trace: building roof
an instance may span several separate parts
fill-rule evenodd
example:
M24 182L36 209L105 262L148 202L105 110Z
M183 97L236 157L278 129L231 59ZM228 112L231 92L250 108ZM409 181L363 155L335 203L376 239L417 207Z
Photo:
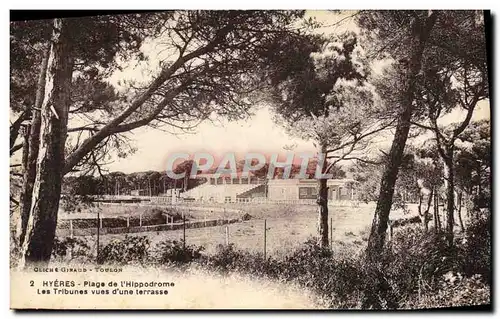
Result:
M225 177L232 178L240 178L255 177L253 171L252 173L251 171L247 173L248 175L243 176L243 172L240 172L228 174L209 173L205 173L197 174L196 177L211 178L227 178Z
M319 179L271 179L267 181L269 185L277 184L281 185L286 184L290 185L297 184L316 184L318 180ZM328 185L342 185L348 183L356 183L358 182L353 179L349 179L345 178L347 179L328 179L327 182Z

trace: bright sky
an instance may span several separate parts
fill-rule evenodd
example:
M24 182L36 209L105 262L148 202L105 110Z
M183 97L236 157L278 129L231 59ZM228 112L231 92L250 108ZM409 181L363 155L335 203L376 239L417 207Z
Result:
M219 123L204 122L197 129L197 134L174 135L160 131L146 128L135 130L132 136L138 149L136 153L124 159L119 160L109 166L109 170L116 171L131 172L145 170L164 170L167 156L175 152L186 152L192 154L196 152L207 152L217 156L227 152L234 152L239 153L248 152L285 153L283 146L297 144L295 151L315 151L312 143L290 137L285 132L283 128L273 123L270 112L268 108L261 108L247 121L230 122L223 120Z

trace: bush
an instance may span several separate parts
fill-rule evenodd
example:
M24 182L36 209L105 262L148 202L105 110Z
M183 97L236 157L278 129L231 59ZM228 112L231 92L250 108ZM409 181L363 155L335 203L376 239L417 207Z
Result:
M433 294L439 289L443 276L447 273L452 272L461 273L463 266L463 259L460 246L449 246L444 234L424 231L418 224L399 228L394 237L385 247L376 265L368 264L362 259L361 266L365 277L363 291L363 307L382 308L398 308L416 295Z
M372 269L367 265L363 265L366 278L364 290L364 306L379 308L421 307L453 306L482 303L489 299L489 294L484 293L489 283L485 278L490 272L490 252L488 247L487 234L484 229L489 227L485 223L469 227L466 237L465 246L458 237L454 246L449 246L444 234L423 231L420 226L409 226L401 228L385 248L379 263L378 268ZM484 280L481 285L475 283L479 280ZM450 281L449 277L456 278Z
M54 240L52 255L55 259L65 260L70 259L82 259L86 261L91 258L92 254L89 245L83 239L77 238L66 237L61 240L57 236Z
M268 279L297 284L316 293L333 308L370 308L381 309L404 308L432 308L442 306L456 306L489 303L491 252L490 220L482 218L470 225L463 237L457 236L456 244L450 247L444 235L422 230L420 225L405 226L398 229L392 240L388 242L376 263L370 263L360 254L353 254L352 246L347 244L338 250L318 247L316 238L309 240L290 254L285 256L264 258L263 254L239 250L232 245L219 245L214 255L203 255L203 247L194 245L184 246L182 241L162 241L148 254L150 243L146 237L127 237L120 241L115 240L101 249L98 262L125 264L130 262L172 265L181 269L190 264L194 263L210 270L224 273L237 272ZM61 241L57 240L53 251L56 256L66 256L69 246L73 249L83 243L67 238Z
M406 304L401 306L404 308L428 308L451 307L469 306L490 304L490 286L485 284L480 275L475 275L469 278L467 277L463 277L459 274L455 274L451 273L446 274L444 279L437 288L435 293L431 293L423 295L417 295Z
M161 242L156 245L155 250L155 255L154 259L156 263L163 264L169 264L173 263L177 265L185 264L201 258L201 253L205 248L202 246L190 245L184 246L183 241L171 241L167 240Z
M423 290L431 290L438 280L446 273L450 271L460 271L461 260L459 250L455 247L449 247L444 235L431 232L425 232L417 225L402 228L395 234L394 238L386 247L382 256L381 262L383 271L383 276L387 279L387 283L390 287L392 300L405 300L411 295Z
M252 219L252 215L248 214L249 213L245 213L241 218L242 221L247 221Z
M354 307L358 306L359 300L356 293L360 288L363 282L363 277L362 270L359 266L359 259L354 256L350 259L345 257L339 252L333 252L329 249L319 247L315 240L309 240L304 245L289 256L285 257L281 263L282 267L280 276L283 280L290 281L295 281L327 298L330 302L335 304L338 308Z
M113 240L101 249L100 249L97 261L99 264L108 263L124 265L131 263L137 264L135 263L143 264L147 261L150 242L146 236L129 236L127 234L123 240Z
M264 259L263 253L254 253L235 249L233 243L228 245L218 245L216 253L211 256L207 256L200 261L205 266L214 271L225 273L236 271L260 277L269 278L277 278L279 268L276 260L270 258Z
M463 252L460 245L450 247L443 235L424 231L418 226L407 226L400 229L384 249L377 265L368 264L363 256L352 255L352 252L334 251L319 247L314 239L310 240L290 255L277 259L270 257L264 259L262 254L236 250L233 245L219 246L215 255L206 257L203 261L208 268L225 273L235 271L266 278L276 279L280 281L297 283L317 293L329 302L330 307L339 308L363 308L389 309L413 306L417 307L433 307L446 304L455 305L489 302L488 285L483 283L477 284L477 280L481 280L482 276L476 276L472 278L462 277L464 262ZM449 274L456 274L461 280L452 282L448 280ZM445 304L444 299L449 299Z
M492 255L491 246L491 219L489 214L472 221L468 226L465 233L465 242L463 246L464 260L463 272L468 276L472 276L475 274L479 274L486 283L490 283L491 279L491 253Z
M270 279L274 279L284 282L292 282L297 283L325 297L338 307L342 308L349 307L355 307L359 305L358 290L363 281L357 264L338 256L334 256L329 249L320 248L314 240L310 240L292 254L280 259L269 257L265 259L261 253L252 253L235 249L232 244L226 246L220 245L213 256L207 256L203 261L204 265L210 269L224 273L235 271Z

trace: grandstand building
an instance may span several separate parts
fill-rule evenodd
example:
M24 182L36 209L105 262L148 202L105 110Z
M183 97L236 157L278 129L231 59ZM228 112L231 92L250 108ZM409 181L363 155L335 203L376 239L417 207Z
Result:
M276 200L309 200L317 198L317 180L313 179L273 179L268 181L267 194L269 199ZM355 181L351 179L330 179L327 181L328 193L328 201L351 200L356 199Z
M186 201L194 201L224 203L231 202L251 202L255 200L284 201L304 201L317 199L317 181L314 179L266 179L253 176L246 177L226 175L208 174L197 175L205 182L179 195ZM351 179L331 179L327 181L328 191L328 197L330 201L348 200L352 200L356 199L355 181Z
M204 183L181 194L181 197L185 200L216 202L235 202L242 198L250 199L256 197L265 197L265 179L260 179L251 175L248 177L234 177L230 175L200 174L197 176L204 179Z

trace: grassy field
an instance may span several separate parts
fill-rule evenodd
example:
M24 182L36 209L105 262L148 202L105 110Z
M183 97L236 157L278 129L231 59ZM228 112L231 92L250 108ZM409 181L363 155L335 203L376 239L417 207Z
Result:
M266 223L266 251L267 255L284 254L297 247L307 240L317 235L317 215L315 206L301 205L282 205L260 204L255 205L229 204L225 206L228 210L214 211L210 213L210 218L239 218L242 214L247 213L251 215L251 219L239 223L227 225L229 243L234 244L236 248L258 252L264 252L264 219ZM333 247L346 246L363 247L367 237L367 233L373 217L374 205L362 205L358 207L330 207L329 211L333 228ZM191 245L201 245L205 247L207 253L214 253L218 245L224 245L226 241L226 226L217 226L186 230L186 244ZM173 231L153 232L146 232L134 235L148 236L153 246L164 240L180 240L184 237L182 229ZM134 215L152 208L138 207L126 207L114 206L112 207L102 207L102 215L106 216L127 214ZM186 212L192 219L202 219L208 214L204 211L188 210ZM105 244L111 240L123 238L123 234L118 235L103 235L100 240L101 244ZM402 213L397 211L391 214L393 218L401 217ZM95 246L95 238L87 238L90 244ZM242 211L234 211L235 208Z

